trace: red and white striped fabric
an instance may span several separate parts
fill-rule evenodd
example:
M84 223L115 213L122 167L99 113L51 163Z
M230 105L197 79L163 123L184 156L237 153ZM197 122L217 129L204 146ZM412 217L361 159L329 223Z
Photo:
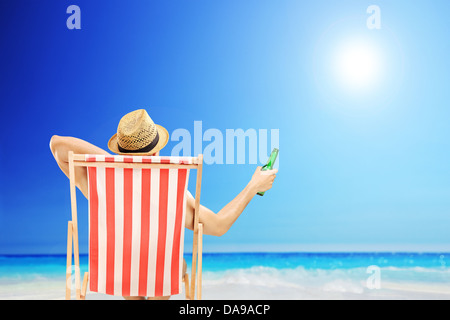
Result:
M89 259L90 291L121 296L163 296L181 293L183 257L186 193L189 176L189 169L183 168L144 168L128 168L88 167L89 203ZM193 158L187 157L116 156L86 155L86 162L117 162L166 163L193 164Z

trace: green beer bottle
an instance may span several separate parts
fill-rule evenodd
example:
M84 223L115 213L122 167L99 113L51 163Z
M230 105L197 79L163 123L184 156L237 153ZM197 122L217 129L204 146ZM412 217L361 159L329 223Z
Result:
M272 152L266 165L264 165L261 169L262 171L271 170L272 170L275 163L275 161L278 155L279 149L275 148L274 148ZM258 192L257 194L261 196L262 196L266 193L264 192Z

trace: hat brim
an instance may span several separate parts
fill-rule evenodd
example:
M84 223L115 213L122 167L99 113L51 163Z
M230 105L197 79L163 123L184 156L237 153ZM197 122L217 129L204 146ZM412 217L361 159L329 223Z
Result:
M157 144L153 149L147 152L143 153L136 153L126 152L126 153L119 151L118 147L118 143L117 134L114 134L111 138L108 143L108 147L111 152L121 155L130 155L134 156L134 155L138 156L147 155L147 156L155 153L161 150L168 143L169 137L168 131L163 127L159 125L156 125L158 131L159 139L158 143Z

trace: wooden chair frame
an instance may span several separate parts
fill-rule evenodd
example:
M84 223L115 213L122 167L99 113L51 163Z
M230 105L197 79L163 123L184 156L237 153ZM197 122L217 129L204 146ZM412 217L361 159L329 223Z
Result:
M75 278L76 300L85 300L89 273L85 272L82 285L81 287L78 233L77 210L76 192L75 167L110 167L133 168L188 168L197 170L195 199L194 212L194 226L191 273L191 281L189 285L189 278L187 272L182 276L185 283L185 288L186 300L194 299L195 295L195 285L197 282L197 293L196 298L200 301L202 292L201 288L202 268L202 248L203 226L199 221L199 213L203 159L203 155L199 154L194 160L192 164L175 164L169 163L165 164L157 163L130 163L108 162L86 162L84 154L74 154L71 150L69 153L69 172L72 220L68 222L67 251L66 288L66 300L71 300L72 256L72 244L75 268Z

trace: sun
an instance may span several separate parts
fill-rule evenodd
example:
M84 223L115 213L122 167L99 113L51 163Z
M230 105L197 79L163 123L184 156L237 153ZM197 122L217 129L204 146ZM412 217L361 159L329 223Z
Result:
M316 87L317 97L326 105L339 112L352 112L364 114L371 114L387 108L401 89L405 75L405 53L400 38L385 25L383 30L370 30L361 24L361 18L348 18L333 23L321 34L313 48L311 61L312 79Z
M368 90L377 84L380 79L382 68L382 58L378 49L373 45L365 41L354 41L354 42L342 44L336 51L335 70L335 75L339 84L343 87L352 91L359 90Z

